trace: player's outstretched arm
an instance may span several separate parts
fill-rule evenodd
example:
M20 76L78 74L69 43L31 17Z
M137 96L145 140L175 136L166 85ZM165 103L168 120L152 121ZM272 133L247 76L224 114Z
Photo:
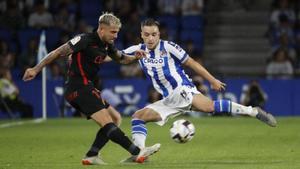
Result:
M189 67L193 70L198 74L210 82L211 86L212 89L218 91L225 90L226 84L222 82L217 79L212 75L200 64L193 59L192 58L188 58L183 64Z
M134 62L142 58L145 58L147 54L147 52L143 50L136 50L134 54L135 55L129 55L124 53L120 51L117 51L116 55L118 55L112 58L118 58L117 61L118 62L122 64L129 64Z
M52 51L37 64L37 65L32 68L27 68L25 72L23 78L24 81L28 81L34 79L37 74L42 70L42 68L51 63L60 56L67 56L73 53L73 51L67 42L56 49Z

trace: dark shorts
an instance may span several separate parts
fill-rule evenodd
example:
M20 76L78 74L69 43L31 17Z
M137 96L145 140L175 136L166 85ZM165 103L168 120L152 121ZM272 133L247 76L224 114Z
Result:
M71 89L67 87L67 89L65 95L65 99L77 110L81 112L86 115L87 118L90 119L90 116L100 110L108 108L110 105L103 99L102 98L100 94L100 91L90 84L88 84L88 85L80 87L78 90L69 90Z

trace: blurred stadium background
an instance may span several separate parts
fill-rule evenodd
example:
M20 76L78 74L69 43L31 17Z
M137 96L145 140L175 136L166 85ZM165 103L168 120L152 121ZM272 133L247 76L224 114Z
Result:
M299 62L300 31L299 24L299 2L295 0L240 0L189 0L185 1L177 0L172 1L164 0L63 0L52 1L47 0L1 0L0 5L0 38L1 108L0 118L16 118L25 116L23 112L33 112L33 117L41 117L42 105L41 92L41 76L29 83L22 82L21 78L25 69L36 64L37 60L37 52L41 30L46 30L46 42L47 50L51 51L79 33L90 32L97 27L97 21L102 12L109 11L121 18L123 25L115 45L120 49L124 49L129 46L140 42L140 21L148 17L153 17L161 22L161 35L162 39L174 41L180 45L195 59L204 66L216 76L228 84L227 92L219 94L209 90L208 84L189 70L186 70L202 92L214 98L224 97L248 105L258 104L278 116L289 116L300 115ZM99 88L103 89L103 97L107 99L125 115L129 115L149 102L157 100L160 96L154 92L137 64L125 66L113 62L101 65L99 75ZM47 117L55 117L76 116L79 112L74 112L62 99L63 83L66 71L66 60L62 59L50 65L47 69ZM253 81L257 81L260 87L260 96L248 95ZM12 104L3 105L6 97L23 99L22 105ZM256 98L262 101L247 101L247 97ZM8 88L15 83L16 87ZM15 110L18 106L22 108Z

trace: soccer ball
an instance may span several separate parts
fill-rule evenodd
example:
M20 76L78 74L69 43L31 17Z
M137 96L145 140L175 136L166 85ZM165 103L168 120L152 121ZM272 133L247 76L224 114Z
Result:
M193 124L189 121L184 119L181 119L174 122L170 129L170 133L171 137L175 142L180 143L185 143L191 140L193 137L195 133L195 128Z

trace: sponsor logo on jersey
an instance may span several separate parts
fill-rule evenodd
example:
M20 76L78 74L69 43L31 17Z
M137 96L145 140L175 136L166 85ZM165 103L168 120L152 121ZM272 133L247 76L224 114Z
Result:
M153 58L147 58L143 59L144 64L157 65L164 65L164 59L162 58L157 58L159 59Z

